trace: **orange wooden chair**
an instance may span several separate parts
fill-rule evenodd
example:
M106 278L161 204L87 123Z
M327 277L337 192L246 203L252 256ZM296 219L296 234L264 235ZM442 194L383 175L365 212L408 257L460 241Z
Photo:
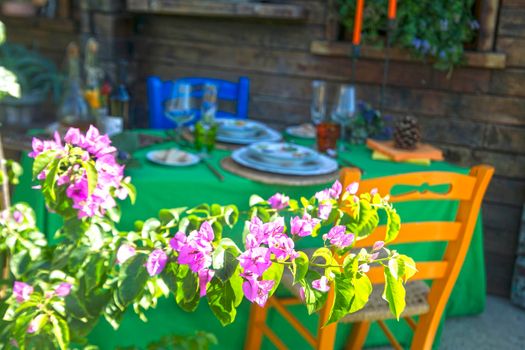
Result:
M406 286L406 308L401 316L414 332L411 349L420 350L431 349L443 312L460 271L470 244L484 194L494 171L492 167L485 165L480 165L472 168L468 175L445 172L421 172L390 176L361 181L359 190L366 193L376 187L381 195L390 194L392 203L398 202L424 200L458 200L459 204L455 220L450 222L418 222L402 223L400 233L395 243L411 243L441 241L449 242L441 261L417 262L418 271ZM317 337L311 334L285 306L298 304L302 301L297 297L279 298L273 295L264 308L252 304L245 350L260 349L264 335L279 349L286 349L285 345L265 323L268 310L273 307L284 317L313 348L326 350L333 348L336 334L337 322L323 327L329 315L328 307L320 310ZM403 349L386 325L383 320L393 318L386 303L381 298L382 287L376 285L367 306L356 313L347 315L339 322L353 322L352 331L347 343L346 349L361 349L366 339L371 322L377 321L379 325L395 349ZM384 239L385 227L380 225L372 235L357 242L356 247L370 247L375 241ZM349 183L360 180L360 173L356 168L342 169L340 178L344 189ZM379 267L371 267L369 276L373 284L384 283L383 269ZM392 195L392 188L399 184L413 186L414 190L398 195ZM449 183L449 192L442 194L427 190L428 186L435 186ZM430 289L423 279L432 281ZM331 288L327 299L333 298L333 292ZM419 316L417 322L411 317ZM283 277L283 284L288 280Z

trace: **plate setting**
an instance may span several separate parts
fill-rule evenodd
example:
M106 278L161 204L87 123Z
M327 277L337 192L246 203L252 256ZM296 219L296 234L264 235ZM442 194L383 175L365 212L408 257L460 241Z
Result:
M172 149L156 150L151 151L146 154L146 158L150 161L157 164L162 165L176 167L181 167L193 165L199 163L200 157L194 154L189 153L175 148L170 148Z
M286 128L286 132L290 135L296 137L308 139L315 139L316 137L316 131L315 126L309 123L305 123L305 124L296 125L294 126L290 126Z
M241 148L233 152L231 156L234 161L241 165L257 170L274 173L288 175L301 175L306 176L327 174L337 170L338 166L337 162L330 158L305 147L287 143L273 143L265 142Z
M222 142L240 144L251 144L256 142L269 141L279 141L281 138L281 134L277 131L269 127L262 123L255 121L224 118L216 119L218 126L216 140Z

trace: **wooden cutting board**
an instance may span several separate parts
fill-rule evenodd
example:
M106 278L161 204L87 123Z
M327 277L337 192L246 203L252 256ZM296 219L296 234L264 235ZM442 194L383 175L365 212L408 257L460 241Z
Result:
M378 151L388 156L395 161L403 161L411 159L419 159L440 160L444 160L443 156L442 151L433 146L428 144L420 143L418 145L415 149L411 150L405 150L394 147L394 143L392 140L388 141L380 141L371 139L367 139L367 145L370 149Z

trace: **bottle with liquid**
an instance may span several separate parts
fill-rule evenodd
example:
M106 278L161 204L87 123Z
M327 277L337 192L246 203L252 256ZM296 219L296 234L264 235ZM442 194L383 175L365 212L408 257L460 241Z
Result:
M66 128L71 127L76 127L85 130L94 122L94 120L83 94L81 76L80 78L79 48L77 44L73 42L67 46L67 77L64 88L63 97L60 105L58 111L59 120L61 125Z
M97 112L102 107L100 90L101 86L102 71L97 62L98 48L99 46L97 41L93 38L89 38L86 43L85 50L84 70L86 82L84 93L85 98L93 112Z
M119 68L117 84L114 88L111 93L110 100L110 115L114 117L121 117L123 121L124 129L130 129L133 127L132 122L130 116L130 96L128 90L126 86L127 74L127 64L124 60L119 64Z
M195 146L197 150L203 151L205 156L214 149L217 129L218 127L215 121L215 117L217 110L217 86L213 84L205 84L204 87L201 109L201 117L195 126Z

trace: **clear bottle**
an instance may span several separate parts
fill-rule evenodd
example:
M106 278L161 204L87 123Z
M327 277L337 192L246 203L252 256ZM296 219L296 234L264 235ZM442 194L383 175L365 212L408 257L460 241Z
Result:
M110 116L117 116L123 118L123 124L125 129L130 129L133 127L132 122L130 116L130 96L128 90L126 86L127 75L126 62L122 61L119 66L119 71L117 84L113 90L110 97Z
M84 97L82 89L82 83L80 75L79 52L79 48L77 44L73 42L67 46L67 67L68 73L64 88L63 97L58 110L59 120L61 125L66 128L71 127L77 127L86 130L94 121L87 103Z

